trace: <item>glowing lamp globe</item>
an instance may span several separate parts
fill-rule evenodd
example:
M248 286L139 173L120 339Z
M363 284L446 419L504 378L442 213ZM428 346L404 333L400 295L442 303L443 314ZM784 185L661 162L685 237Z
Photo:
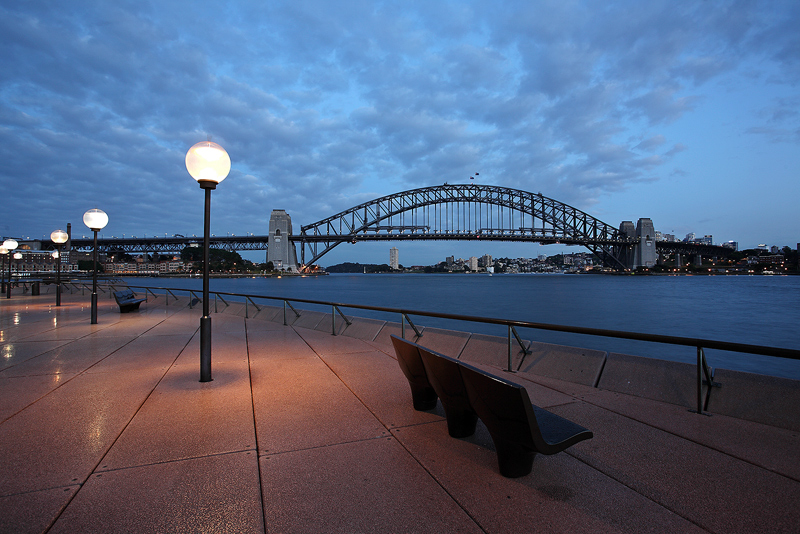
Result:
M0 255L4 255L9 253L9 251L4 247L0 246Z
M18 247L18 243L16 240L12 239L8 239L3 242L3 249L4 247L9 252L14 250Z
M215 189L216 185L225 179L230 171L231 163L228 153L219 145L210 141L205 141L196 144L190 148L186 155L185 161L187 170L192 177L199 183L201 188Z
M16 252L13 256L14 259L17 260L21 260L23 256L21 252Z
M68 234L61 229L52 232L50 237L52 242L58 244L62 244L66 242L68 238Z
M104 228L108 222L108 217L106 213L98 209L91 209L84 214L83 219L84 224L90 229L94 231L98 231Z

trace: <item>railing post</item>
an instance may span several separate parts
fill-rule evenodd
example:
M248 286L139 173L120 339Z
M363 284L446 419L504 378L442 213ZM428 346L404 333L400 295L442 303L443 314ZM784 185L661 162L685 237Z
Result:
M287 303L285 299L283 302L283 322L284 326L287 326L286 309L286 305Z
M703 351L702 347L698 346L697 349L697 414L703 414L702 389L703 358Z
M405 339L405 314L403 313L401 313L401 338L404 339Z
M508 363L507 361L508 368L508 372L513 372L512 369L512 326L508 325L507 339L508 351Z
M336 336L336 320L335 322L336 309L335 305L331 305L332 325L332 335Z

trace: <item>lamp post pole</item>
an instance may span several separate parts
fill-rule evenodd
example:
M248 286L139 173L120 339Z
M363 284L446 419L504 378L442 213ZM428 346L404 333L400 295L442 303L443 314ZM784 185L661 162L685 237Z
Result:
M66 242L68 238L68 234L62 230L59 229L51 233L51 239L56 245L57 249L55 257L56 263L56 306L61 306L61 282L60 278L61 256L61 245Z
M209 285L210 261L210 221L211 191L216 188L217 184L226 178L230 170L230 159L224 148L213 142L208 141L198 143L191 147L186 155L185 161L188 172L205 192L204 219L203 259L203 315L200 321L200 382L207 382L212 381L211 356L211 327Z
M86 212L83 217L83 221L86 226L94 232L93 255L93 289L91 299L91 324L97 324L97 285L98 239L97 235L99 230L103 229L108 224L108 217L106 213L98 209L91 209Z
M0 277L2 278L2 282L0 286L0 294L4 293L6 290L5 269L5 265L6 257L9 253L8 250L1 246L0 247L0 255L2 255L2 264L0 264Z
M4 241L3 246L7 251L8 259L8 279L6 285L7 294L7 298L10 299L11 297L11 283L12 279L11 270L11 254L18 246L18 242L13 239L8 239Z

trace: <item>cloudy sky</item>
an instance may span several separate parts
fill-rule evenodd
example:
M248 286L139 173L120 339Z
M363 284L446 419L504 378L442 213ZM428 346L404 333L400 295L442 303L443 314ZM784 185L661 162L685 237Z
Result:
M111 218L103 236L202 234L203 193L184 168L186 149L209 137L229 150L232 173L213 193L212 233L265 235L271 209L287 209L298 228L368 200L407 189L444 183L463 183L479 171L479 182L538 192L581 209L612 225L649 216L663 233L713 235L716 242L737 240L743 249L760 243L795 246L800 239L800 4L797 0L739 1L414 1L386 2L143 0L5 1L0 8L0 180L3 200L0 235L40 238L71 221L74 235L89 234L80 220L87 209L101 207ZM401 264L432 263L451 255L529 256L559 251L525 244L445 243L401 245ZM390 244L342 246L321 261L324 266L341 261L387 262Z

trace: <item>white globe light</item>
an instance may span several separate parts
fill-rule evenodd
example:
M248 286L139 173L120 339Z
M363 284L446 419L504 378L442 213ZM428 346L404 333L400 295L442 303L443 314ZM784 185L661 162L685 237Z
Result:
M4 247L0 246L0 254L4 255L9 253L9 251Z
M18 246L18 242L16 240L12 239L8 239L3 242L3 246L7 251L11 251L15 250Z
M22 259L23 256L21 252L16 252L13 256L14 259L18 260Z
M90 229L94 231L98 231L104 228L108 222L108 217L106 213L98 209L91 209L84 214L83 219L84 224Z
M54 243L61 244L65 243L68 239L68 234L61 229L51 232L51 239Z
M203 187L204 183L214 186L224 180L230 171L231 163L228 153L219 145L210 141L205 141L196 144L190 148L186 155L185 161L188 172Z

